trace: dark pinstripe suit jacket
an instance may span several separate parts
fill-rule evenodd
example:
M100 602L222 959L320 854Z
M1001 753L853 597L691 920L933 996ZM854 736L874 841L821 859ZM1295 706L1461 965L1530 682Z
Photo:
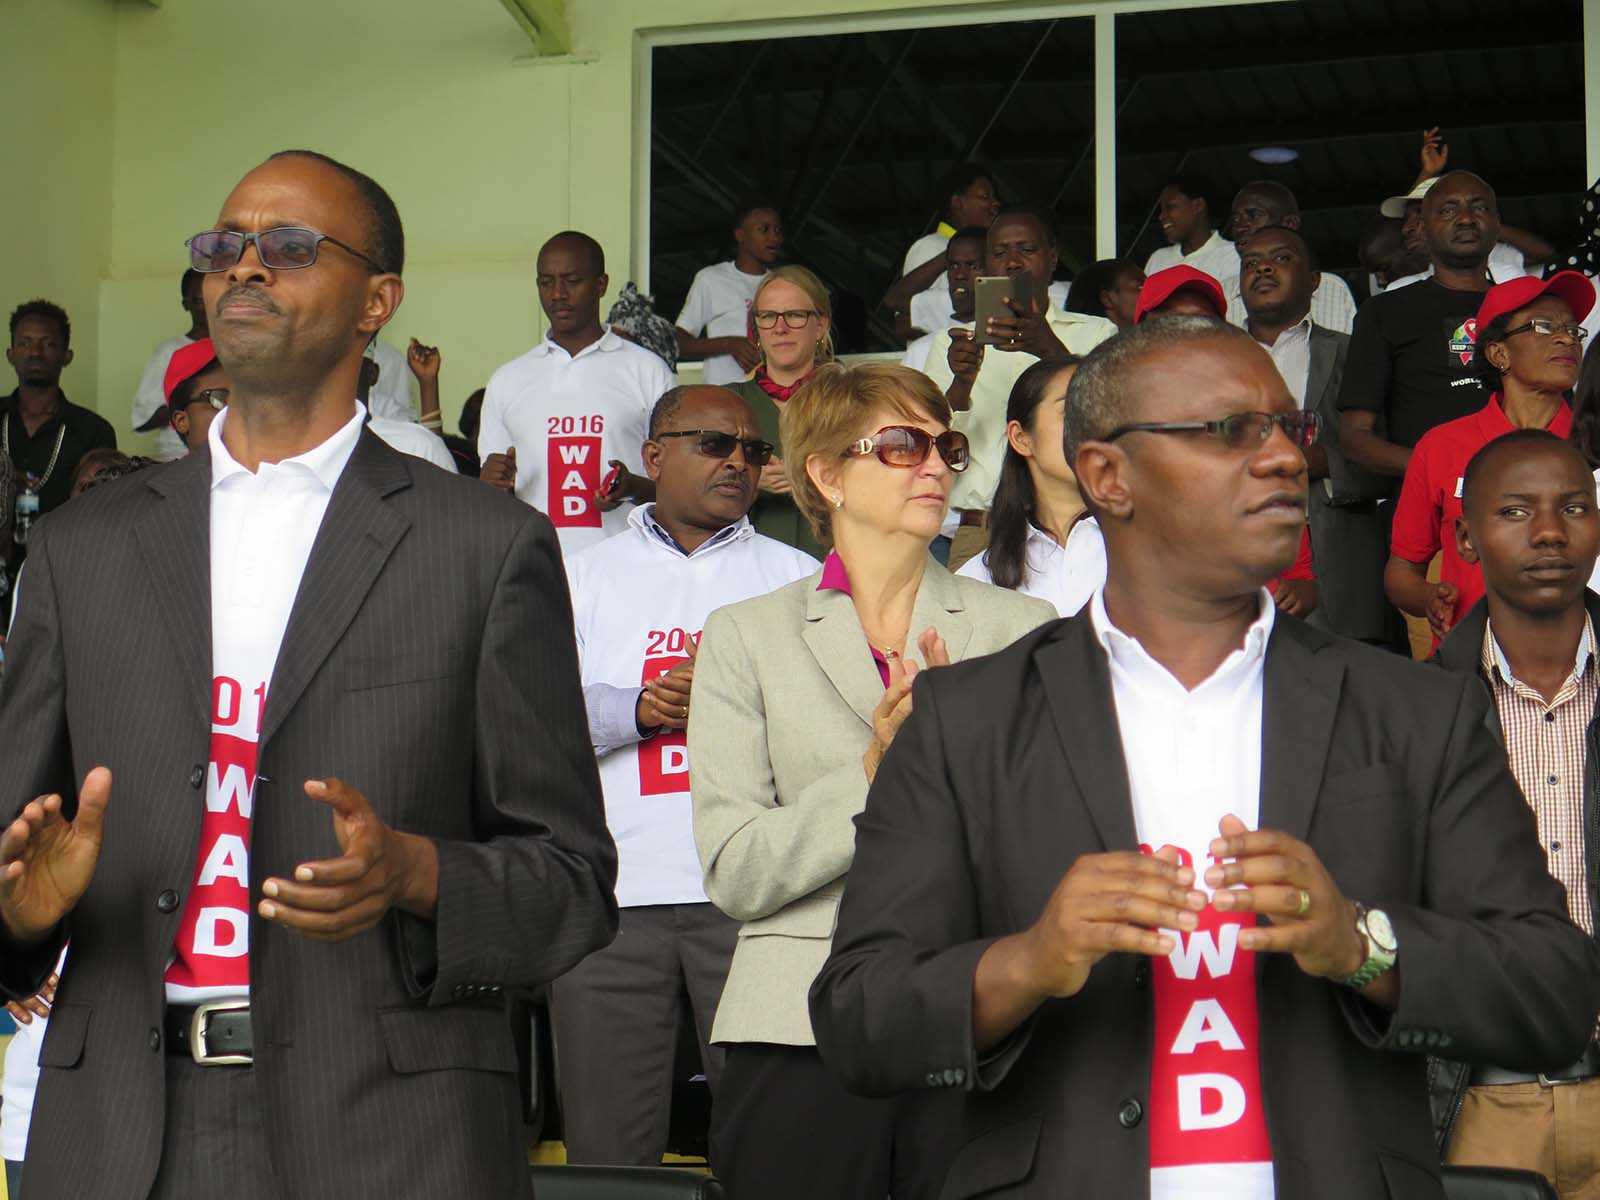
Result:
M437 840L440 896L433 924L394 911L378 928L341 943L315 942L251 918L251 969L256 1065L280 1194L299 1197L526 1196L529 1189L503 989L533 987L562 973L613 936L615 855L604 818L580 692L568 596L556 540L547 519L505 496L397 453L365 430L331 499L302 581L272 680L261 738L251 860L252 893L268 875L287 876L298 862L338 854L328 810L302 795L303 780L334 774L362 790L388 824ZM191 775L209 756L209 457L200 454L108 485L50 515L32 543L0 697L0 813L53 790L69 796L93 764L110 766L114 780L102 854L89 891L50 943L26 953L0 946L0 989L11 997L36 990L63 938L73 943L45 1043L28 1155L28 1191L33 1198L142 1200L156 1173L163 1135L162 977L181 911L157 908L163 889L185 893L192 878L203 803Z

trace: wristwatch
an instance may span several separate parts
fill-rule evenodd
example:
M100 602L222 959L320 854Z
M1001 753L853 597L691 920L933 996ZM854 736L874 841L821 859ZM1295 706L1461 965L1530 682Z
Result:
M1360 990L1396 964L1398 949L1397 940L1391 923L1385 912L1356 903L1356 929L1365 946L1366 959L1356 972L1342 981L1345 986Z

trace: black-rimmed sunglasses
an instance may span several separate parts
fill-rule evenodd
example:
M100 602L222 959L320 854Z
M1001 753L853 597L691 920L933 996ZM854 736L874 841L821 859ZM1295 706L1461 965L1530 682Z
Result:
M914 468L924 464L932 450L936 448L945 464L952 472L961 473L968 467L970 460L968 440L963 433L950 429L936 436L914 426L892 425L884 427L871 437L859 439L844 450L843 457L855 457L873 454L885 465L900 468Z
M702 455L719 460L731 457L736 446L742 448L744 459L750 466L761 467L769 463L776 448L772 444L761 439L747 438L742 439L722 431L696 429L664 432L656 434L656 439L676 437L698 437L695 449Z
M262 266L274 270L296 270L315 265L321 243L329 242L357 258L379 274L387 273L385 269L364 253L332 236L302 227L279 227L253 233L225 230L211 230L194 235L186 241L193 269L202 273L215 273L230 269L240 261L246 247L253 243Z
M1320 415L1309 412L1275 413L1246 412L1211 421L1130 423L1116 428L1102 440L1110 442L1132 432L1176 433L1203 432L1216 437L1230 450L1254 449L1267 442L1274 427L1280 428L1288 439L1298 447L1308 448L1317 442L1321 426Z

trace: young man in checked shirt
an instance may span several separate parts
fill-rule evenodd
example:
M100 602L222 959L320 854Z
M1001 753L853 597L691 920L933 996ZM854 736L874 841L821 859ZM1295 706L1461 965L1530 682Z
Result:
M1512 770L1535 816L1551 874L1566 886L1570 918L1592 936L1595 932L1595 883L1600 854L1597 701L1600 696L1600 665L1595 630L1600 621L1600 597L1585 588L1600 548L1600 523L1594 475L1575 447L1543 430L1524 429L1490 442L1469 461L1462 479L1463 514L1455 531L1461 558L1480 565L1487 593L1445 640L1436 660L1447 669L1479 675L1490 693ZM1544 1075L1439 1062L1432 1076L1442 1158L1450 1164L1527 1168L1546 1174L1564 1200L1600 1198L1600 1052L1592 1039L1582 1058L1564 1070Z

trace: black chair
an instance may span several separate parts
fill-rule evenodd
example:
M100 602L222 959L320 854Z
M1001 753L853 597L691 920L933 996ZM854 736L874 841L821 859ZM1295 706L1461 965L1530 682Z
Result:
M692 1169L665 1167L593 1167L535 1166L530 1168L535 1200L723 1200L724 1192L719 1182Z
M1447 1200L1558 1200L1557 1192L1544 1176L1536 1172L1487 1167L1444 1167L1441 1173Z

